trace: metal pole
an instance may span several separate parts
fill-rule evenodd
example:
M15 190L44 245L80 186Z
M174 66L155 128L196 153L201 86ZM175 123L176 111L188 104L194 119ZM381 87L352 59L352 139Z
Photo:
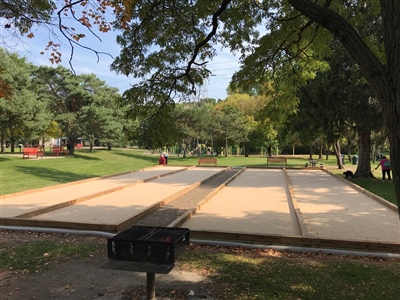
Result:
M155 273L146 273L147 283L147 299L150 300L155 300Z

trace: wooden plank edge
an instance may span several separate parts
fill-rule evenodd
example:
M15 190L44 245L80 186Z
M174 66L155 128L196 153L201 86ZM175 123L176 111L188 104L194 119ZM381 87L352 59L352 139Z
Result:
M113 224L102 224L86 223L66 222L60 221L38 220L27 219L5 218L0 218L0 225L5 226L17 226L34 227L57 228L67 229L82 230L102 231L109 232L117 232L117 226Z
M361 241L347 240L327 239L304 237L283 236L273 235L264 235L241 233L235 233L216 231L201 231L191 230L191 238L203 240L217 240L235 242L245 242L253 244L258 244L267 245L271 244L276 245L281 245L302 247L321 248L339 249L348 250L366 251L396 253L400 253L400 243L389 243L379 242Z
M290 204L294 210L294 212L296 219L298 227L300 231L301 236L305 237L309 237L309 233L308 228L298 203L297 199L293 190L293 186L290 179L289 175L285 169L281 170L284 174L284 178L285 178L288 195L289 206Z
M119 232L128 228L134 225L136 221L147 214L148 214L158 209L163 206L163 202L161 201L159 201L155 203L142 210L140 213L136 214L133 216L124 221L117 224L116 225L117 230L115 231Z

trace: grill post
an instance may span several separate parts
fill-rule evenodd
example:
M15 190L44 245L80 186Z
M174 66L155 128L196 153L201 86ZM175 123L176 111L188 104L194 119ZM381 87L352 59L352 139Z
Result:
M147 285L147 290L146 295L147 293L147 299L150 300L155 300L155 273L148 273L150 272L146 273Z

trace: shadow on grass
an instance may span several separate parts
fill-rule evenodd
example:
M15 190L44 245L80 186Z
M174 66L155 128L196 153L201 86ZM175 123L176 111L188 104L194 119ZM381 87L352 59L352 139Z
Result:
M288 259L271 259L263 257L252 258L243 256L241 261L235 255L217 255L211 258L217 261L215 268L218 274L214 279L219 289L216 294L223 299L234 299L238 295L246 295L246 299L373 299L397 299L398 292L393 287L391 278L399 278L399 273L384 265L367 265L361 262L339 262L302 259L301 262ZM367 290L365 287L365 282L374 282ZM245 279L242 274L246 274Z
M158 162L159 157L155 155L153 156L149 156L139 155L136 153L131 152L127 151L123 151L125 152L114 152L115 155L117 155L134 159L139 160L145 161L153 163Z
M75 152L72 158L77 159L85 160L90 161L102 160L101 158L93 157L94 156L82 155L78 154ZM88 150L87 153L90 153Z
M42 179L59 183L65 183L73 181L76 181L89 178L97 177L99 175L91 174L77 174L72 171L62 171L55 169L39 167L31 167L20 166L15 168L22 173L37 177Z
M384 182L376 178L356 178L352 180L353 183L369 191L374 194L379 196L396 205L397 205L395 192L393 184L388 182Z

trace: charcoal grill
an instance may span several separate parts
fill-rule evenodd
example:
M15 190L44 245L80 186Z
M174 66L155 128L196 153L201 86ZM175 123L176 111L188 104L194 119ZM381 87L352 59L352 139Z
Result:
M185 228L157 227L145 226L134 226L108 239L107 245L109 261L102 265L103 268L122 270L147 273L147 299L155 299L155 274L167 274L174 268L175 259L185 248L190 242L190 233L189 229Z

